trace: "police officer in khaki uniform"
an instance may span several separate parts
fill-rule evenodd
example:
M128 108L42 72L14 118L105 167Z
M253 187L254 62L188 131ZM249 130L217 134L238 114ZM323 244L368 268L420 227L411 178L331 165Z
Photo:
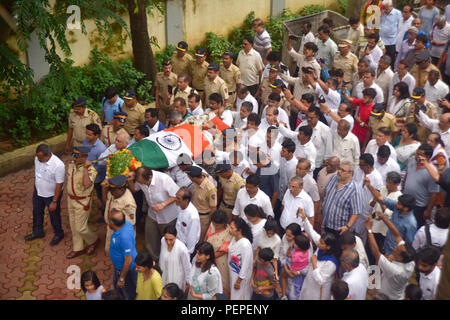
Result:
M225 211L228 216L229 222L231 222L232 216L232 212L236 199L238 191L245 186L245 182L243 178L238 174L232 170L231 165L227 163L221 163L216 166L216 172L219 176L218 198L220 202L219 209Z
M233 64L234 55L232 51L227 50L223 55L223 62L220 66L219 71L219 77L223 79L227 86L229 98L229 103L233 106L236 100L236 93L238 86L242 84L240 68Z
M132 90L128 90L123 98L124 100L124 104L122 108L122 111L128 114L127 120L124 125L124 129L128 132L130 136L133 136L135 132L135 128L144 123L145 109L142 105L137 102L136 97L136 93Z
M189 73L189 67L192 61L194 60L192 56L187 52L188 48L188 44L184 41L180 41L182 42L179 42L172 56L172 58L173 72L178 75L179 75L183 73Z
M351 40L343 39L339 44L339 52L336 53L334 57L333 70L342 69L344 73L344 82L349 83L353 80L353 76L358 70L358 64L359 60L351 51Z
M102 127L101 120L97 113L91 110L86 107L86 100L84 97L80 97L74 102L73 107L69 115L68 120L68 129L66 142L65 147L65 152L68 153L70 152L70 146L73 139L73 146L78 147L83 145L83 141L86 136L86 125L94 123L98 124L101 129Z
M186 101L186 105L188 105L188 99L189 95L194 94L199 94L196 90L189 86L190 81L190 77L188 74L184 73L179 75L178 76L177 83L177 87L173 90L173 94L170 97L170 104L172 109L172 105L175 99L179 97L184 99ZM202 106L201 100L200 102L200 106Z
M169 117L172 110L170 106L170 97L169 92L171 93L175 88L177 84L177 75L172 70L172 61L166 57L163 61L163 72L157 73L156 78L155 85L156 89L155 94L155 107L159 109L159 119L162 123L166 123L166 121Z
M279 93L281 98L279 107L286 111L289 116L290 114L290 104L285 95L283 91L285 88L283 81L280 79L276 79L274 82L269 85L272 89L272 93Z
M417 135L420 141L424 143L431 131L423 125L420 122L417 118L419 111L421 111L427 115L431 119L438 119L438 115L437 108L433 104L426 100L425 96L425 92L424 88L416 87L413 91L411 97L413 101L410 106L409 111L407 118L407 123L415 123L418 128Z
M256 94L255 93L255 98L260 97L262 105L262 108L258 108L261 112L258 112L261 114L264 106L268 105L268 98L269 96L272 92L272 87L270 86L278 77L278 65L271 65L269 71L269 76L263 78Z
M190 166L183 170L188 175L189 179L193 182L193 197L192 202L199 212L201 228L200 241L204 241L203 240L210 224L210 218L212 214L217 208L217 190L213 183L208 178L207 174L203 173L201 168L196 166Z
M107 180L102 181L102 197L105 204L105 210L104 217L105 221L109 221L111 217L111 211L114 209L118 210L124 213L126 219L133 225L135 225L136 219L136 203L132 193L127 187L127 179L125 175L120 175ZM114 230L107 226L106 240L105 245L105 251L108 255L111 236Z
M112 124L104 126L102 130L101 137L101 139L105 146L108 147L113 144L115 143L116 136L121 132L126 132L123 128L125 123L127 119L127 114L124 112L114 112L114 117L112 123Z
M203 102L205 101L204 90L204 80L207 74L209 63L205 61L206 59L206 50L203 48L197 48L195 54L195 60L191 62L190 67L190 75L192 78L192 87L199 92L200 95Z
M68 197L68 209L69 219L73 242L73 250L65 257L69 259L77 257L85 253L89 255L94 253L99 243L99 239L96 233L91 230L88 225L88 220L90 211L91 197L97 172L92 165L85 165L90 148L82 146L80 147L74 147L73 155L73 161L69 164L68 169L67 183L66 185Z
M217 64L211 63L208 67L207 75L204 79L205 92L205 96L208 98L211 94L215 93L219 93L222 97L225 107L230 107L229 102L228 89L226 84L224 80L219 77L219 68Z

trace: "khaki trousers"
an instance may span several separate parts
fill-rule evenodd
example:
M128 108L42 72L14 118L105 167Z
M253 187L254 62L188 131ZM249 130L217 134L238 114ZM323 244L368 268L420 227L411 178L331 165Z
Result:
M69 221L72 234L73 247L73 251L79 251L84 250L86 243L86 247L94 243L98 239L98 235L90 229L88 223L89 215L89 211L84 211L83 205L72 199L68 198L68 205ZM84 204L88 201L91 201L91 197L86 200L80 200L80 202Z
M154 220L147 215L145 222L145 245L147 250L154 260L154 261L158 261L161 247L161 239L163 236L163 232L166 227L170 225L175 226L177 218L167 224L159 224Z
M201 228L200 241L198 242L203 242L207 231L209 227L211 222L210 215L200 215L200 222Z

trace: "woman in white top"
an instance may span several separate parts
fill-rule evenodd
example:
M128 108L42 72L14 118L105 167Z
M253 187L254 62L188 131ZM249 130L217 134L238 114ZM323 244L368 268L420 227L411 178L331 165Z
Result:
M278 280L278 261L280 253L281 241L280 237L277 233L278 228L277 221L273 217L269 216L266 221L262 232L260 232L257 240L258 246L254 255L256 258L259 254L259 251L264 248L270 248L274 253L273 264L275 271L275 276Z
M230 227L230 233L233 237L228 250L228 259L230 274L230 285L231 289L230 300L250 300L252 293L252 289L250 285L251 277L253 269L253 256L252 243L253 239L252 232L249 225L241 218L238 217L231 222Z
M248 223L251 229L253 238L252 246L254 258L257 249L259 245L258 240L259 242L259 235L263 232L263 228L267 220L266 215L262 209L258 206L254 204L248 204L244 209L245 219Z
M169 225L164 230L164 234L161 240L161 249L159 261L159 265L162 271L162 279L163 285L167 285L169 283L176 283L183 292L189 282L191 270L190 258L188 250L184 243L176 238L177 234L176 227Z
M215 265L215 255L213 246L207 242L203 242L197 247L195 256L192 262L191 274L189 280L190 287L188 295L188 300L211 300L218 293L222 294L223 292L221 276L219 271Z
M395 84L393 88L393 94L390 98L387 105L387 112L393 115L397 118L401 118L405 120L409 113L410 105L411 104L409 98L410 97L408 85L402 81Z
M300 295L299 300L331 300L331 294L330 290L333 282L339 272L339 265L340 251L339 240L334 234L327 232L321 236L315 231L306 217L306 215L303 210L299 210L299 214L303 222L305 230L317 246L317 250L311 258L310 261L310 269L304 281Z
M417 132L417 126L413 123L407 123L400 131L401 135L401 139L398 146L395 147L397 158L398 163L402 171L405 171L407 164L409 160L416 152L421 143L418 141Z

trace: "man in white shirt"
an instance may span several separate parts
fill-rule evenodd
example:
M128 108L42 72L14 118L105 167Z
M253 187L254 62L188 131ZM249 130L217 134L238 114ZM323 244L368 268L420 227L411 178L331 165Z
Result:
M54 237L50 243L51 247L57 244L64 238L64 232L61 223L60 207L61 199L65 177L65 165L58 157L51 152L50 146L41 143L36 149L35 164L35 186L33 196L33 232L25 237L26 242L36 239L45 237L44 228L44 211L46 206L48 208L50 219L54 232Z
M391 155L391 151L389 147L386 145L382 145L384 146L379 147L377 152L375 160L376 159L374 167L380 174L382 178L383 181L386 181L387 174L390 172L395 172L400 173L401 171L400 167L396 160L392 159L390 155Z
M311 198L314 204L314 211L315 213L319 212L320 202L320 197L318 188L316 180L312 176L311 171L311 162L307 159L301 157L298 161L296 169L296 175L303 179L303 189Z
M368 273L366 268L360 261L358 252L354 249L346 249L342 254L340 258L340 262L342 267L345 272L343 274L342 280L348 284L349 290L348 298L355 300L366 300L366 296L368 283Z
M269 96L269 105L265 107L262 113L261 117L262 119L260 124L259 129L265 131L270 126L275 125L279 121L285 124L289 129L289 117L285 110L280 107L280 103L281 99L280 95L276 93L271 93Z
M288 187L289 182L296 174L296 168L298 160L294 157L294 153L296 148L295 143L290 139L286 139L282 144L280 164L279 166L280 170L280 174L278 198L279 200L283 200L284 195Z
M391 68L391 64L392 60L390 56L386 55L383 55L380 59L379 61L377 73L377 78L376 76L375 82L382 90L384 99L383 103L386 104L389 96L389 90L394 74L394 73Z
M332 111L336 113L338 109L340 104L341 98L340 94L336 91L339 84L338 78L330 77L325 84L321 79L320 81L320 75L307 74L310 85L314 88L316 95L318 96L320 104L324 102L320 100L323 96L327 105ZM328 123L332 123L332 118L328 115L324 115Z
M200 219L198 211L191 201L192 197L192 193L190 189L186 187L181 187L176 194L176 204L180 209L177 220L176 224L177 234L177 238L185 244L188 250L189 254L191 254L194 252L195 246L200 240Z
M203 109L200 102L201 102L201 96L195 93L193 93L188 96L188 104L190 113L194 116L202 116L204 113Z
M377 131L375 137L375 139L371 139L368 143L365 149L365 153L369 153L375 158L376 158L379 147L385 145L389 147L391 154L390 152L390 157L395 161L397 161L397 157L395 149L388 141L389 141L391 134L390 130L386 127L380 127Z
M347 230L342 233L339 237L339 242L342 252L349 250L355 250L358 254L360 264L364 266L364 268L368 268L370 265L366 251L363 243L360 237L356 236L354 232Z
M258 175L252 174L246 178L246 186L239 191L236 198L235 206L232 212L234 217L240 217L244 219L245 216L244 209L247 205L252 204L257 205L263 209L264 213L268 216L274 216L271 200L264 192L259 189L260 179Z
M416 254L415 258L417 262L417 266L420 273L419 285L422 291L424 301L425 300L434 300L436 295L440 279L441 271L439 267L437 266L441 253L440 249L436 247L432 246L425 246L419 250Z
M320 75L321 68L319 63L315 59L314 57L318 50L317 44L310 42L304 44L303 50L301 53L297 53L292 47L291 39L288 37L287 47L289 55L291 56L293 60L297 65L299 69L299 77L302 78L303 74L302 69L310 67L315 70L316 74Z
M432 63L436 65L438 62L445 49L447 42L450 41L450 24L446 20L445 15L438 15L435 19L435 23L430 34L430 39L431 47L430 54L432 59Z
M388 101L393 94L393 89L394 85L401 81L406 83L408 86L410 96L411 95L412 95L416 82L415 78L408 72L409 65L407 61L405 60L400 60L398 64L397 63L396 71L398 72L395 72L389 89L389 96Z
M269 155L271 161L275 166L280 167L281 155L282 146L279 139L280 135L277 128L273 126L271 126L266 129L266 138L259 150Z
M384 220L387 224L394 237L397 244L392 253L392 260L381 254L378 246L372 231L372 226L373 222L371 217L367 218L366 227L368 235L368 241L371 252L381 270L381 282L379 291L387 296L390 300L402 300L404 297L404 291L409 282L411 276L414 271L415 264L414 260L415 252L412 246L404 241L396 227L387 219Z
M294 156L296 159L303 158L310 160L313 171L315 168L315 161L317 156L317 152L316 148L311 140L311 138L313 131L311 127L307 125L306 126L302 126L298 128L298 132L292 131L281 125L278 126L280 132L283 136L292 140L296 145Z
M362 91L367 88L371 88L375 89L376 93L377 93L375 97L373 102L376 104L383 104L384 100L384 95L382 89L374 82L375 78L375 71L369 69L365 72L363 77L363 81L357 84L358 85L354 88L354 92L353 95L362 100L363 96L363 95Z
M414 18L412 15L412 7L409 5L404 5L402 11L402 19L400 19L398 26L398 31L396 39L396 47L395 47L397 54L400 50L404 35L412 24L412 22Z
M332 70L333 61L334 57L338 50L338 48L336 44L330 37L331 30L325 26L320 26L318 29L318 37L316 40L316 44L318 48L316 59L325 59L324 64L327 66L328 70Z
M448 157L450 155L450 113L445 113L440 116L439 120L435 119L430 119L423 111L419 111L418 118L420 122L433 132L436 132L440 134L441 138L445 145L445 149Z
M240 51L237 59L236 64L241 71L242 80L242 84L248 87L251 94L253 95L256 93L261 77L264 66L261 56L253 47L253 40L250 36L243 38L243 50Z
M130 190L134 193L142 189L148 205L148 215L145 222L145 247L156 261L159 257L161 240L164 228L169 225L175 226L179 211L176 204L176 194L179 188L169 175L151 169L147 167L140 167L135 174L132 171L128 176L128 182Z
M447 84L440 80L440 73L436 70L430 70L428 74L428 79L426 82L424 87L426 100L438 107L438 114L441 115L442 113L442 109L439 105L439 100L444 99L449 92L449 88Z
M239 112L241 107L242 103L247 101L253 104L253 109L251 112L258 114L258 103L257 101L250 93L247 86L243 85L241 85L237 91L236 106L236 111Z
M333 135L337 134L337 130L338 124L341 120L344 120L348 122L350 126L350 132L352 131L354 123L354 119L352 115L353 108L351 107L346 103L341 103L337 111L338 112L334 112L324 103L319 103L320 108L321 112L328 116L332 119L331 124L329 124L332 134Z
M338 122L337 133L334 137L333 144L333 150L332 155L338 157L342 161L346 161L351 162L353 166L357 166L359 164L360 150L360 146L358 138L350 131L350 124L346 120L342 120Z
M311 198L303 189L303 179L299 177L293 177L289 183L289 187L285 194L283 198L282 203L280 222L281 227L284 229L292 223L297 223L302 225L301 221L302 221L298 214L298 211L301 207L312 226L314 223L314 207L313 202Z
M313 33L311 31L312 26L310 22L305 22L301 25L301 29L302 35L301 40L300 47L298 51L299 54L303 54L303 52L304 44L305 44L309 42L315 43L315 38Z
M370 66L372 70L377 70L379 60L383 54L383 52L377 44L379 40L379 34L375 33L371 33L367 38L368 40L367 44L364 50L360 55L360 60L364 57L368 58L370 62Z
M437 210L434 219L434 223L430 224L428 227L430 238L430 243L428 243L427 236L427 226L422 226L416 233L414 237L413 246L416 250L427 245L432 245L441 248L445 246L447 239L449 230L450 220L450 211L446 208L441 208Z

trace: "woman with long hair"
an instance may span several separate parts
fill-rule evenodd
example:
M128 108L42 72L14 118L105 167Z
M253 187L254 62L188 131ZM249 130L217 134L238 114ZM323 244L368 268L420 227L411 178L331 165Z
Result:
M216 210L211 217L211 224L206 234L205 240L210 243L213 247L215 252L215 261L216 265L219 270L222 279L223 293L229 296L230 294L230 282L229 278L228 255L228 248L232 238L228 224L228 216L226 212L222 210Z
M313 228L309 222L304 211L299 210L299 214L304 223L305 231L309 235L316 245L317 249L314 254L310 259L310 269L305 279L301 290L299 300L331 300L331 286L335 278L339 273L339 262L341 251L338 237L334 234L329 232L325 232L320 236Z
M397 161L400 166L401 170L404 171L410 158L415 154L420 144L419 140L417 136L417 132L418 128L414 123L408 123L400 130L401 136L399 143L395 148L397 156Z
M245 218L246 218L252 231L253 239L252 246L254 257L259 244L259 236L262 231L265 224L267 220L266 215L262 209L258 206L254 204L248 204L244 209Z
M229 247L228 259L230 276L230 285L231 289L230 300L250 300L252 293L252 288L250 287L250 283L253 267L253 251L252 247L253 237L251 229L249 225L243 219L238 217L230 223L230 233L233 237Z
M221 276L219 271L215 264L215 255L213 246L207 242L203 242L196 247L196 254L192 262L192 266L190 280L190 287L188 295L188 300L212 300L215 294L223 292Z
M173 225L168 225L163 232L163 237L161 240L161 249L159 261L159 266L163 272L162 277L163 284L165 285L169 283L175 283L184 291L189 281L191 270L190 258L188 250L184 243L177 238L177 228Z
M387 112L395 116L399 121L405 120L409 113L410 105L411 103L409 97L410 97L408 85L404 82L400 81L394 85L393 90L393 94L388 101L387 106Z
M163 286L161 276L161 271L158 266L154 263L153 259L150 254L146 253L139 253L136 257L135 262L138 273L136 291L136 300L157 300L161 297Z

